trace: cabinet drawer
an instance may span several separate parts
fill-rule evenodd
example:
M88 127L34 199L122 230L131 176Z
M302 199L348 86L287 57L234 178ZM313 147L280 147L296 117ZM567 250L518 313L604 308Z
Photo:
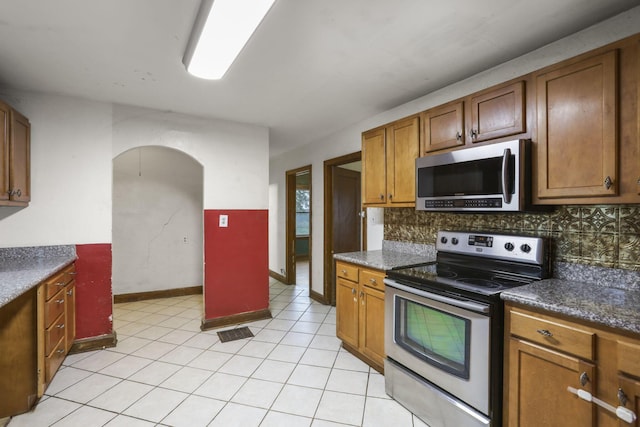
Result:
M359 271L358 267L353 265L340 262L336 262L336 273L337 277L340 277L351 281L358 282L359 278Z
M636 377L640 377L640 345L637 343L633 343L621 341L618 341L617 361L618 369L621 371Z
M365 286L370 287L375 289L384 290L384 282L383 282L385 275L383 272L379 272L370 270L360 270L360 284Z
M60 340L58 344L52 351L50 355L45 357L45 383L50 383L54 375L62 363L66 355L64 348L64 340Z
M54 297L44 303L44 329L49 328L54 321L64 312L64 304L65 300L64 293L64 289L61 289Z
M60 341L65 335L65 315L60 315L56 320L50 327L45 330L45 355L50 355L53 349L58 345Z
M56 293L73 279L75 274L75 267L73 264L66 268L62 271L48 279L45 283L45 296L46 300L51 299Z
M518 312L512 311L511 316L510 333L534 342L589 360L593 360L594 356L594 342L595 334L581 329L569 323L561 323L557 321L550 321Z

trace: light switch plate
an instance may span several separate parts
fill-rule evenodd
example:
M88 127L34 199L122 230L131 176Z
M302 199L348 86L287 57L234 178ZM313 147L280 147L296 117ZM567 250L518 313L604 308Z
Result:
M219 218L219 227L228 227L228 215L220 215Z

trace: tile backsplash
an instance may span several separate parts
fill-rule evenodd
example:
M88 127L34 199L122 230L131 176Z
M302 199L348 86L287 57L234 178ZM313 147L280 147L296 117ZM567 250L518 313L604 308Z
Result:
M552 261L582 264L594 266L640 271L640 205L590 205L588 206L559 206L554 211L541 213L517 213L489 214L426 212L408 208L387 208L384 212L384 240L435 245L437 230L453 230L480 231L526 235L551 238Z

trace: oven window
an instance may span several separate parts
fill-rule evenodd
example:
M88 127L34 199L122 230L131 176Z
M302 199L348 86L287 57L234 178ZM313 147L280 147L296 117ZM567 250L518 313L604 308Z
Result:
M396 304L395 341L403 348L419 358L445 371L465 379L469 379L469 366L471 321L453 314L420 304L414 301L396 296Z

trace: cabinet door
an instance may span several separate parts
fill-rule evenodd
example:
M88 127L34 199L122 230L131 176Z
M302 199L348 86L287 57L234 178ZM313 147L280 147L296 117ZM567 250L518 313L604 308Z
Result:
M536 76L538 131L537 155L538 163L537 194L540 199L575 197L615 196L619 187L617 171L617 51L610 52L558 68Z
M385 354L384 349L384 292L364 286L362 285L360 293L360 346L362 353L378 363L381 367L384 363Z
M12 121L11 119L10 158L10 184L12 192L11 200L18 202L30 202L30 124L27 118L14 110L11 113Z
M386 141L384 128L379 128L363 133L362 138L362 155L363 189L363 203L368 204L384 204L386 200Z
M348 281L341 278L337 278L336 285L336 331L337 337L355 348L358 348L358 324L359 320L358 313L358 284L353 282Z
M471 124L468 135L473 143L526 132L525 113L525 103L524 80L504 87L479 94L471 98L470 106L471 110Z
M9 198L10 185L9 180L9 142L10 136L9 132L10 128L10 114L11 108L6 104L0 102L0 200L8 200Z
M567 387L581 388L594 394L595 372L594 365L573 357L549 350L511 337L509 344L509 387L505 397L505 405L508 405L508 425L512 427L535 427L540 426L553 427L587 427L595 425L595 410L592 404L567 391ZM583 372L591 379L582 387L580 377Z
M76 333L75 310L75 293L76 289L74 280L65 287L65 353L68 353L74 341Z
M613 405L616 406L620 405L632 411L637 417L640 416L638 412L640 409L640 381L624 375L619 375L618 379L619 381L619 388L618 393L619 401ZM632 426L636 427L640 426L640 420L636 419L634 423L630 423L620 420L618 422L619 427L628 427Z
M421 117L424 129L424 144L423 155L435 151L465 145L463 102L454 102L428 110L422 113Z
M415 204L415 161L419 155L419 117L412 118L398 121L389 127L387 133L389 139L387 149L387 192L388 202L393 203L404 203Z

